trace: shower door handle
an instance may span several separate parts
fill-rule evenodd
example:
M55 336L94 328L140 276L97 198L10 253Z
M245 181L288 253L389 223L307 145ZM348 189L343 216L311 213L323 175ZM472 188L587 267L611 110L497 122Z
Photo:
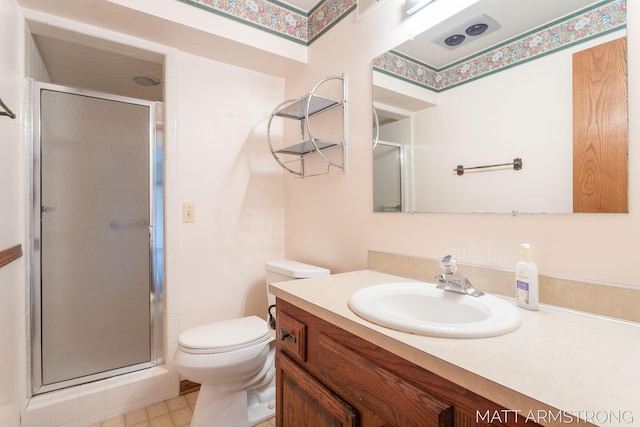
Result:
M133 220L128 222L124 222L116 220L112 220L108 225L110 229L115 230L127 229L139 227L148 227L150 231L153 227L149 225L147 219L141 219L139 220Z
M54 212L56 209L56 208L52 206L42 205L41 208L41 212L46 213Z

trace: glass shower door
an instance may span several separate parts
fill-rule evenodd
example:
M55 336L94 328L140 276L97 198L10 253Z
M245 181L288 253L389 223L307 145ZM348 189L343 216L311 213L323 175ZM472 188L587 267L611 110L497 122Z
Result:
M403 183L403 162L402 147L400 144L382 141L378 141L373 153L373 212L399 212L403 211L404 196Z
M152 138L152 103L143 104L61 91L43 89L40 93L40 306L41 382L42 387L152 361L151 263L150 250L152 222L151 212Z

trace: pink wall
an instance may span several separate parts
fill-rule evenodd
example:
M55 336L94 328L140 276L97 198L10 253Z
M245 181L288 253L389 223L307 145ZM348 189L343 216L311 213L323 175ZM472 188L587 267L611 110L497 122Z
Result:
M265 316L267 305L263 266L267 260L283 257L284 209L284 190L281 170L273 159L266 143L266 126L269 113L284 97L284 81L278 78L180 52L174 52L168 57L167 72L169 76L167 100L172 106L167 114L175 116L175 123L170 119L168 134L167 195L168 298L170 311L177 308L180 317L179 326L180 331L205 323L253 314ZM182 223L182 202L195 202L195 223ZM170 346L176 341L170 338Z
M630 31L628 55L629 95L629 190L630 214L618 215L545 215L419 214L371 213L371 76L369 63L372 58L393 47L432 23L447 18L465 1L436 2L412 17L403 17L401 0L387 0L358 22L355 16L347 17L310 47L310 71L304 76L287 80L287 95L293 97L308 90L316 80L325 75L348 72L349 129L348 136L348 169L346 173L335 171L329 175L301 181L286 177L286 256L326 266L337 272L365 268L367 249L432 258L438 258L448 252L456 253L460 262L510 269L514 268L519 255L519 242L530 241L541 274L634 286L640 286L640 271L635 269L637 258L637 243L640 239L640 201L637 175L640 171L640 120L635 119L640 113L640 51L633 48L633 43L640 43L637 32ZM628 6L628 27L632 30L640 25L640 15L631 2ZM614 266L610 263L613 256L616 260Z

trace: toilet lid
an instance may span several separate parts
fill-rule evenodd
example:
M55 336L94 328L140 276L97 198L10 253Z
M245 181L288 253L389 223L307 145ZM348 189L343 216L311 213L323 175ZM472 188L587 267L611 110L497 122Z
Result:
M190 329L180 334L178 341L179 346L185 351L192 353L217 353L233 351L253 346L268 341L272 339L265 321L257 316L251 316L242 318L206 324L201 326Z

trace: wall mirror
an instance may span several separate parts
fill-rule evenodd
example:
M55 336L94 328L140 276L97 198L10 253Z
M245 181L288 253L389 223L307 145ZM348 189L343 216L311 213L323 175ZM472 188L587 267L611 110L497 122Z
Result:
M372 60L374 212L576 213L581 212L627 213L627 122L626 5L624 0L522 0L481 0L468 8L397 47Z

